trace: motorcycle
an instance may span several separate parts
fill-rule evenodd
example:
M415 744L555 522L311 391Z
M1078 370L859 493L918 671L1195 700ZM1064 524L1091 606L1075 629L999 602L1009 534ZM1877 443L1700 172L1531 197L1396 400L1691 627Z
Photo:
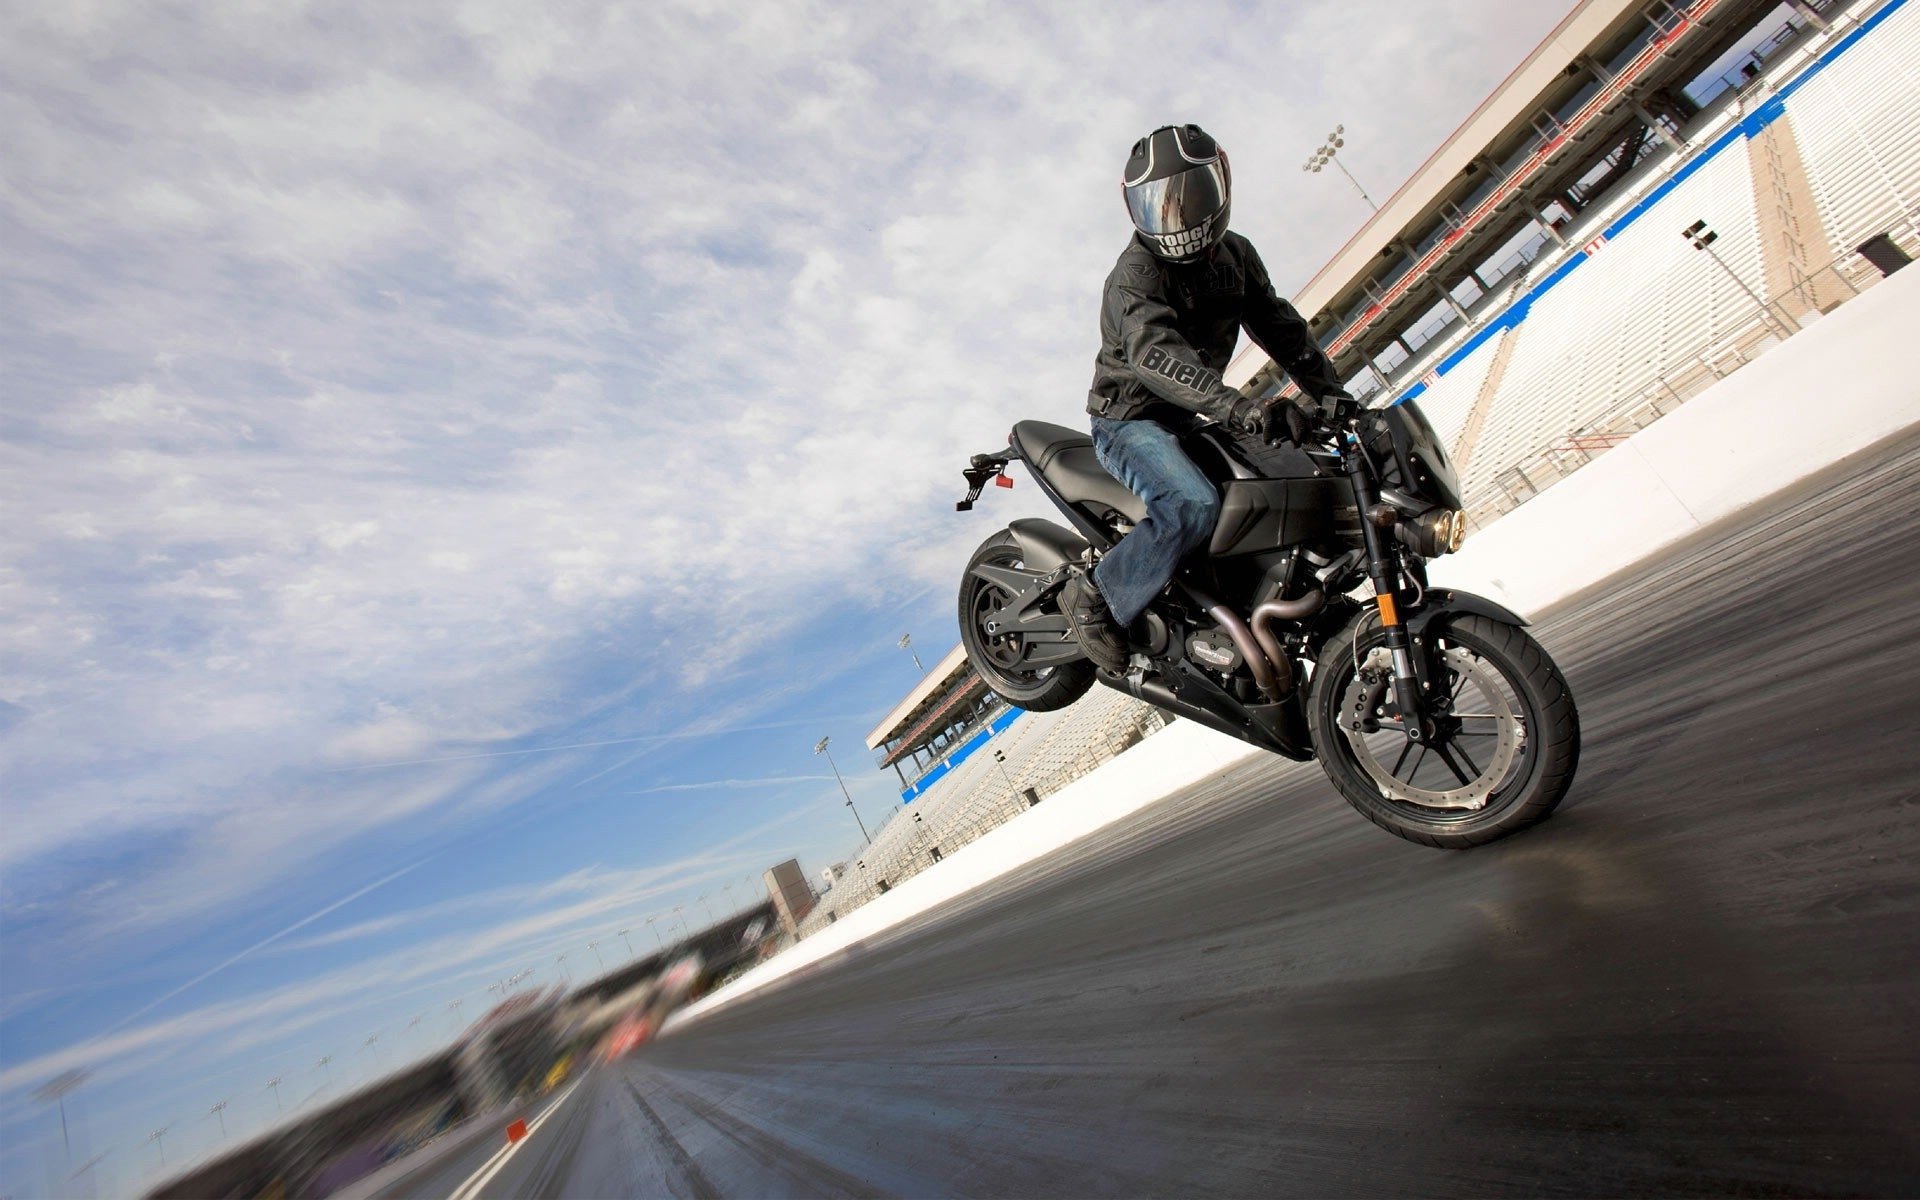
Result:
M1578 763L1579 724L1573 696L1559 670L1517 614L1482 596L1428 585L1427 561L1458 549L1465 531L1459 482L1442 444L1414 402L1371 410L1342 399L1316 409L1306 441L1298 448L1249 442L1216 423L1199 421L1179 436L1185 452L1220 489L1221 512L1209 543L1183 561L1173 581L1126 631L1130 654L1124 673L1108 673L1085 657L1059 605L1060 590L1074 572L1087 570L1146 514L1142 501L1100 466L1086 432L1035 420L1016 423L1005 450L971 456L960 511L970 510L989 481L1011 487L1008 465L1018 460L1072 527L1041 519L1015 520L981 544L967 565L957 598L961 637L971 666L1006 703L1032 712L1065 708L1099 683L1288 759L1318 762L1351 806L1388 832L1432 847L1463 849L1506 837L1547 817L1568 791Z

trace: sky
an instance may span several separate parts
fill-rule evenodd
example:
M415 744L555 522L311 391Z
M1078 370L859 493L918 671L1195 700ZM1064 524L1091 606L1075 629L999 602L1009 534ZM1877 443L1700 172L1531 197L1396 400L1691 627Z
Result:
M1343 159L1378 200L1390 194L1566 12L1518 0L879 5L801 0L741 4L75 3L0 8L0 995L0 1195L37 1195L99 1155L78 1186L127 1194L233 1140L436 1048L489 1002L488 985L526 969L546 985L649 951L664 927L760 899L763 869L795 856L813 877L861 839L816 740L826 735L869 829L901 807L862 739L918 677L900 634L930 663L954 643L953 592L969 550L1008 519L1045 511L1029 486L955 514L963 462L1024 417L1078 424L1096 350L1099 286L1130 233L1117 182L1130 143L1161 123L1201 123L1232 156L1235 227L1254 240L1283 293L1302 285L1369 215L1342 176L1299 169L1330 128L1346 125ZM33 1090L69 1068L91 1073L67 1103L72 1149Z

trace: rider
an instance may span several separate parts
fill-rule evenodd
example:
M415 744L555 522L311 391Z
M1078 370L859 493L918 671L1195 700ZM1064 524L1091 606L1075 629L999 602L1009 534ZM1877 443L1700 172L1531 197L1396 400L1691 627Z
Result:
M1062 608L1088 658L1109 671L1123 672L1128 652L1124 630L1168 583L1182 557L1209 539L1220 511L1218 490L1182 451L1177 435L1202 415L1250 437L1274 433L1298 444L1308 428L1308 415L1291 402L1246 397L1221 379L1241 328L1316 402L1348 400L1331 363L1294 307L1276 296L1260 256L1244 236L1228 232L1230 173L1227 156L1207 133L1192 124L1162 127L1134 144L1123 178L1124 198L1137 231L1106 280L1101 316L1101 344L1088 401L1094 451L1103 466L1145 502L1146 516L1102 557L1091 576L1077 573L1062 590Z

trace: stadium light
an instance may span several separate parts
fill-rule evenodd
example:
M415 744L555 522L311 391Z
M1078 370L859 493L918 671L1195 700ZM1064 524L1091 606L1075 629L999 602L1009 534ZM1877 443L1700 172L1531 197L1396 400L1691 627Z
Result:
M1378 212L1378 207L1358 181L1337 157L1338 152L1344 145L1344 125L1340 124L1328 135L1324 143L1306 160L1301 169L1309 173L1320 173L1329 162L1338 168L1349 180L1372 210Z
M80 1088L91 1076L88 1072L71 1068L44 1084L32 1094L39 1102L55 1104L59 1110L64 1147L69 1164L71 1157L71 1147L64 1101L65 1096Z
M902 635L897 643L898 647L907 650L912 658L918 671L924 675L925 669L911 645L911 637L910 632Z
M813 750L816 755L825 754L828 760L845 798L846 806L852 811L861 830L864 843L870 845L871 839L846 786L829 751L830 737L822 737Z
M1785 337L1799 329L1797 322L1781 314L1776 314L1767 303L1712 247L1719 235L1703 220L1697 220L1682 231L1682 235L1696 250L1705 252L1757 305L1763 319L1776 326Z

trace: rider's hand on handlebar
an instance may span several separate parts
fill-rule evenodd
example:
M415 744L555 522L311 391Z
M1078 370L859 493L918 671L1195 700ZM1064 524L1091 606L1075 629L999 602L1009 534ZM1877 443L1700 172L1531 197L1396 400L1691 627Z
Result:
M1265 434L1269 427L1268 405L1263 401L1244 397L1234 402L1227 415L1226 423L1233 432L1257 438Z

